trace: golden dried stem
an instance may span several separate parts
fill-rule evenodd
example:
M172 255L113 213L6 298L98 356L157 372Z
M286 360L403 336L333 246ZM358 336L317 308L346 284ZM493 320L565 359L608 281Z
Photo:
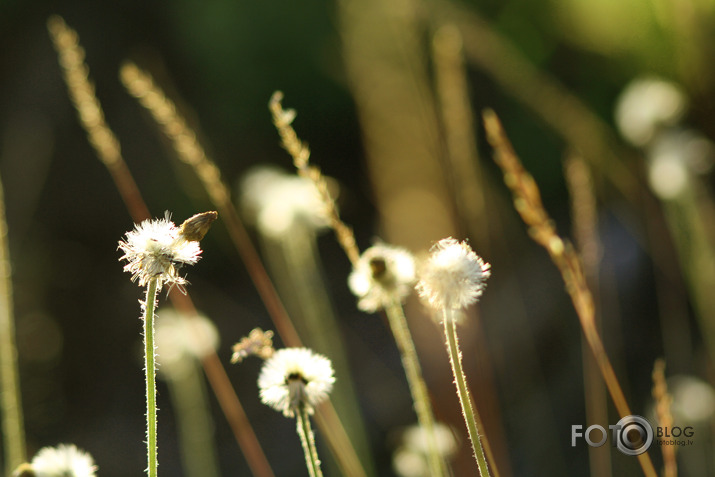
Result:
M673 417L671 411L671 406L673 399L669 393L665 376L665 360L661 359L657 359L654 364L654 368L652 374L653 384L652 395L656 404L655 408L659 426L666 428L672 428L674 424ZM667 445L662 445L661 450L663 457L664 464L663 477L677 477L678 471L676 457L676 452L677 446Z
M130 62L121 67L121 80L129 92L147 109L163 131L172 142L180 160L193 168L220 214L258 292L266 306L278 332L286 345L294 347L301 345L301 341L295 328L280 300L270 279L231 200L229 189L222 181L219 169L207 156L193 131L178 113L174 104L154 82L150 75Z
M15 320L13 306L12 272L8 239L8 231L5 213L5 203L3 186L0 180L0 404L5 464L5 474L10 476L15 468L26 461L26 443L20 384L16 339Z
M299 139L291 124L295 116L295 110L284 110L281 103L283 96L283 92L277 91L272 96L269 103L269 108L272 114L274 124L279 133L284 148L291 156L299 175L310 179L315 185L322 199L326 214L335 233L338 241L347 255L353 266L356 266L359 259L360 253L357 247L352 229L343 222L340 218L337 205L329 190L328 185L319 168L309 163L310 153L308 146Z
M524 54L472 9L454 2L443 0L434 0L435 13L458 26L463 36L465 55L468 62L480 68L488 75L507 93L530 109L567 142L571 148L580 152L599 175L608 179L626 199L637 206L641 203L638 192L641 185L632 172L626 167L621 159L626 152L620 148L609 126L582 101L555 78L537 67Z
M567 157L564 167L565 177L571 201L573 234L583 263L585 276L596 301L598 300L598 286L600 251L601 246L598 236L598 211L589 166L580 156L573 154ZM587 422L608 422L608 406L606 390L603 381L600 377L598 366L584 338L581 338L582 361L584 376L584 397ZM589 463L592 477L608 477L612 475L610 452L605 448L589 447ZM595 316L596 324L600 332L600 318Z
M98 157L108 169L121 196L133 217L150 218L150 214L121 154L119 141L106 123L103 111L95 93L95 88L89 78L89 69L85 62L84 49L80 46L77 33L66 25L61 17L54 15L48 19L47 25L51 38L59 56L59 62L62 68L69 95L77 111L80 122L87 133L89 142L95 150Z
M495 161L502 170L505 183L514 196L514 206L527 226L532 239L545 248L561 274L577 314L586 339L595 358L618 413L622 418L632 414L606 352L596 325L594 302L585 277L580 260L570 243L563 240L557 235L552 221L543 206L538 187L530 174L524 169L509 140L496 114L491 110L484 110L483 117L488 140L495 151ZM639 462L646 476L657 476L648 452L638 455Z
M461 33L454 24L446 24L437 28L432 41L432 55L434 63L435 82L439 111L444 131L444 136L450 172L450 181L453 185L455 205L462 223L473 240L484 248L488 242L490 224L486 216L486 202L482 168L480 163L474 124L474 116L471 106Z

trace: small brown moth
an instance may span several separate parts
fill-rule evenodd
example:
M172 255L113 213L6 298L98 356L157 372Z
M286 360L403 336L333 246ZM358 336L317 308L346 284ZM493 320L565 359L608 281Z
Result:
M183 236L188 241L194 241L198 242L202 240L208 231L212 223L216 220L218 215L216 211L209 211L194 215L183 222L180 228L179 234Z

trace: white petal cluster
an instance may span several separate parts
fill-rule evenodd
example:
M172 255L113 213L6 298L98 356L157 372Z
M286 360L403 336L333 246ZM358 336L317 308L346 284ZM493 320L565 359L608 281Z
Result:
M254 218L256 226L262 233L274 238L281 238L295 226L299 224L315 229L325 228L329 226L328 213L319 192L311 180L295 175L289 175L279 169L261 166L248 172L243 180L241 185L242 195L242 204L250 216Z
M348 278L349 289L359 298L358 307L362 310L368 312L374 312L386 306L390 303L401 302L410 292L415 281L415 269L414 258L407 250L382 244L378 244L366 250L361 256L359 261Z
M95 477L97 468L91 456L87 453L78 449L75 445L61 444L55 448L51 447L41 448L31 461L31 467L35 477Z
M445 308L456 310L466 307L476 302L483 292L486 280L490 275L490 265L475 254L466 242L459 242L451 237L440 240L432 247L430 256L420 271L420 279L416 286L417 293L433 308L440 311Z
M306 348L285 348L275 352L263 365L258 380L261 401L288 417L293 417L302 406L310 415L314 412L314 407L328 397L335 380L331 360Z
M183 264L193 264L198 261L201 251L199 242L186 240L176 225L170 221L168 215L164 219L146 220L135 226L134 230L127 232L125 240L119 242L119 249L125 253L120 259L128 261L123 270L132 273L132 281L139 279L139 285L144 286L153 278L159 278L159 289L163 283L182 285L186 283L186 279L178 275L178 268Z

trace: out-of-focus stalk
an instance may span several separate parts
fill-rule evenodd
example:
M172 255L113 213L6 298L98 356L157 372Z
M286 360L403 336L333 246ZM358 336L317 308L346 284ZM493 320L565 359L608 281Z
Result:
M5 464L5 475L11 475L14 469L26 460L24 424L21 398L13 313L13 303L11 279L11 270L5 209L4 193L0 180L0 392L2 412L2 424Z

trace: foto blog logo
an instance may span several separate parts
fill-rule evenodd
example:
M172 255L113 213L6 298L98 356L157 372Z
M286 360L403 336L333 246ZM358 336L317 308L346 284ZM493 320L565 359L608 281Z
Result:
M619 420L617 424L607 426L611 432L611 444L624 454L632 456L637 456L647 451L653 442L654 436L653 428L647 419L641 416L635 415L630 415ZM587 444L593 447L599 447L604 445L608 438L608 433L604 427L596 424L587 427L584 432L582 425L572 425L571 440L572 447L576 447L578 438L583 438Z

